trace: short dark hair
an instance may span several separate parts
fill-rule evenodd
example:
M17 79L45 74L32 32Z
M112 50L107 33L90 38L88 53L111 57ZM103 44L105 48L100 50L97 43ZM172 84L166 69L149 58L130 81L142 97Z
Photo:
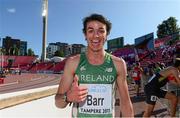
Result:
M136 62L136 66L140 66L140 62Z
M83 33L86 33L86 27L88 22L93 21L98 21L106 25L107 36L108 35L109 35L112 25L110 21L108 20L102 15L94 13L95 14L91 14L91 15L84 18L83 21Z

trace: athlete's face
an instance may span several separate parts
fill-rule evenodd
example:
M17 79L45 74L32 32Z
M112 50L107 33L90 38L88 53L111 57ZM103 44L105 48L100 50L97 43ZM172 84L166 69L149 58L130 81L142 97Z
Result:
M104 44L107 38L107 36L106 25L98 21L90 21L89 23L88 21L86 28L86 32L85 36L87 40L88 46L89 49L95 52L97 52L103 49Z

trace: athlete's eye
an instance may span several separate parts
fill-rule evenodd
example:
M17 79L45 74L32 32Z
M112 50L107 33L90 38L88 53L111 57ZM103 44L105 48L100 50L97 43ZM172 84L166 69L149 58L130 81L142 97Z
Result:
M87 32L89 33L93 33L95 31L92 29L88 29Z
M105 31L104 29L101 29L97 31L102 34L106 32Z

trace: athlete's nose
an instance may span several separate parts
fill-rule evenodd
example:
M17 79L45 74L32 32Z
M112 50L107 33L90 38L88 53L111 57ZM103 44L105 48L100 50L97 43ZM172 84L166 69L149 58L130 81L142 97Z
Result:
M98 30L95 30L94 32L94 36L96 37L100 37L98 36L100 35Z

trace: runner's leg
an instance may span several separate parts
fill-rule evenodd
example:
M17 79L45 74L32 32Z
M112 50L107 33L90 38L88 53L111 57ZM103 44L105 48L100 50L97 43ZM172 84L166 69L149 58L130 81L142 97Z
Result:
M173 117L175 117L176 111L176 109L178 101L177 97L175 96L176 95L170 92L167 92L165 96L165 98L169 100L171 105L170 108L171 113L169 114Z
M146 103L146 108L144 113L143 116L144 117L150 117L155 105L147 104Z

